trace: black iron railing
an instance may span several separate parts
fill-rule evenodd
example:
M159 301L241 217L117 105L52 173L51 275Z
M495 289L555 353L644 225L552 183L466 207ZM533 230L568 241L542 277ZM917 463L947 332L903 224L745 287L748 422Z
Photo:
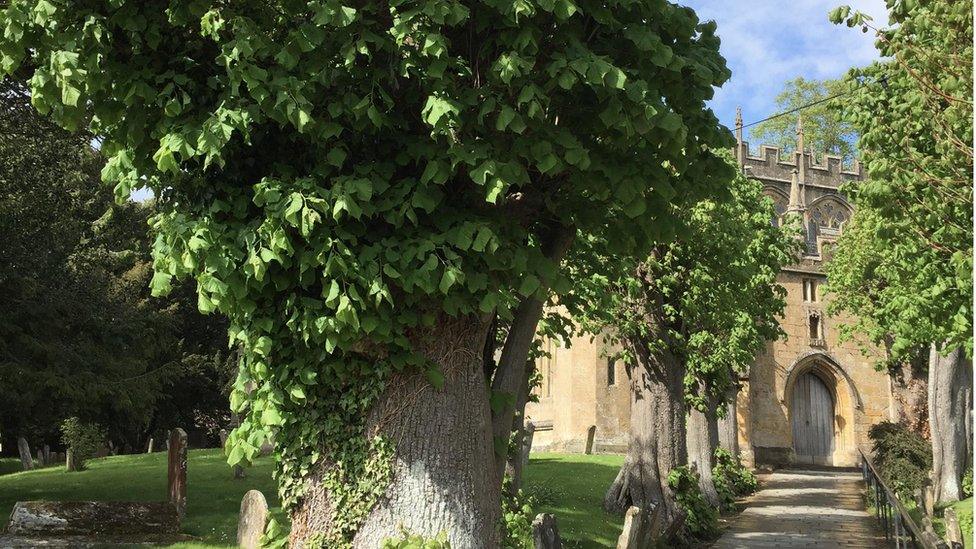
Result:
M866 453L859 449L862 473L868 490L874 495L874 503L876 515L884 531L886 539L892 542L896 548L908 548L937 549L935 545L925 538L921 529L895 494L884 482L870 458Z

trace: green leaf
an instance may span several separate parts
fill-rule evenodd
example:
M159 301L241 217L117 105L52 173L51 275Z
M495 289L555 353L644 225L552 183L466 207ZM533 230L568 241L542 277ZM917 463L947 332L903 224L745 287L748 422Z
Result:
M172 288L171 284L172 276L162 272L156 272L154 273L150 283L151 295L155 297L160 297L168 295Z
M438 366L435 365L425 371L425 375L432 386L439 391L443 389L445 381L445 377Z
M527 297L534 293L540 286L541 284L538 278L534 275L529 274L525 277L522 282L519 289L519 293Z
M439 288L441 292L446 295L450 289L455 283L457 279L457 276L454 270L450 269L444 270L444 272L440 281Z

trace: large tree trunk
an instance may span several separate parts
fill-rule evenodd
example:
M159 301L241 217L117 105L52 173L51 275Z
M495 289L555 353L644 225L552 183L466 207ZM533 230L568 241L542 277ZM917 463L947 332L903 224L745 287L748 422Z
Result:
M466 318L443 318L422 337L412 338L426 357L439 365L445 377L443 389L435 389L422 372L395 374L367 418L366 433L384 435L394 444L392 480L355 535L353 547L373 549L380 546L385 538L400 538L403 530L431 538L444 531L453 547L497 548L500 507L500 487L495 476L488 395L481 358L490 319ZM306 495L292 512L291 547L302 547L316 533L330 531L335 517L333 500L321 481L323 474L332 464L326 463L308 479Z
M725 413L724 417L718 419L718 426L719 446L727 451L737 458L739 457L738 431L737 416L737 402L738 386L736 385L730 389L725 405Z
M962 495L962 477L972 454L971 440L968 436L972 406L972 362L961 349L953 349L943 356L933 344L930 350L928 393L929 417L933 456L933 477L936 503L946 503L959 500Z
M494 394L508 398L503 399L504 404L492 412L492 436L500 448L506 448L512 429L518 396L525 383L525 368L529 350L534 339L538 323L542 316L544 301L535 297L528 297L522 301L516 311L505 341L491 384L491 389ZM559 225L552 228L550 232L545 238L542 248L543 256L558 265L569 250L575 237L575 227ZM498 485L502 484L506 463L505 453L497 456L495 464L495 472Z
M684 367L682 362L667 350L656 350L652 353L643 341L628 339L628 345L634 350L635 364L628 366L631 388L631 419L628 452L620 471L605 496L604 507L609 512L622 513L632 505L648 510L662 505L663 524L671 525L678 513L673 494L668 485L667 476L672 469L685 464L687 457L685 435L685 409L683 401L683 387Z
M695 467L699 475L699 485L706 500L712 505L716 507L720 506L721 502L713 481L712 470L714 463L714 453L718 443L718 428L717 417L714 402L705 413L691 407L687 423L687 440L688 464Z
M524 374L524 379L516 399L516 407L512 430L515 437L515 451L508 454L505 472L511 479L509 490L511 495L516 494L521 487L523 470L526 464L523 457L526 453L524 446L526 442L525 407L528 401L529 391L529 381L534 370L534 363L527 359Z

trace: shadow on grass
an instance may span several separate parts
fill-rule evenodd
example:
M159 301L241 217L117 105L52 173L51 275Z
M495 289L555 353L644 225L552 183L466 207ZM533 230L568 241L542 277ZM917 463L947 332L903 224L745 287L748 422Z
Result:
M531 457L529 465L525 473L525 491L541 499L535 513L547 512L555 515L565 547L587 549L615 547L622 527L623 517L604 512L602 506L604 495L615 477L623 460L623 456L604 455L556 454L539 454Z

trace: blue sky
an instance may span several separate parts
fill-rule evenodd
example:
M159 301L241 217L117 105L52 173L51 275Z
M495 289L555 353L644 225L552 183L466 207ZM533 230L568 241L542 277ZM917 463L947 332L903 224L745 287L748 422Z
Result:
M746 125L776 113L774 99L785 82L799 76L811 79L835 78L842 75L852 66L863 66L878 58L872 33L862 34L860 30L832 24L827 20L827 13L839 5L846 4L873 17L876 24L887 24L884 0L682 0L678 2L696 10L701 20L715 20L718 25L718 33L722 40L721 50L733 74L732 79L717 91L711 105L723 123L731 129L734 125L736 106L741 106Z

